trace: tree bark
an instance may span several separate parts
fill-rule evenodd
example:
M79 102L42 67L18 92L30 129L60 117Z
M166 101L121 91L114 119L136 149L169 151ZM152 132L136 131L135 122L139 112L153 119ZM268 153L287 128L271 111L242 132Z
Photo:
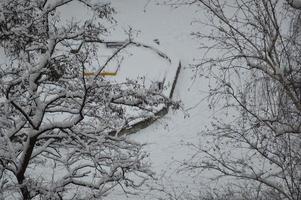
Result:
M24 185L25 176L24 175L26 171L28 165L34 148L36 141L36 137L33 137L29 138L27 149L24 152L24 156L22 156L23 160L22 158L18 171L16 175L18 182L21 186L21 188L20 189L24 200L28 200L32 197L30 197L30 193L26 185Z

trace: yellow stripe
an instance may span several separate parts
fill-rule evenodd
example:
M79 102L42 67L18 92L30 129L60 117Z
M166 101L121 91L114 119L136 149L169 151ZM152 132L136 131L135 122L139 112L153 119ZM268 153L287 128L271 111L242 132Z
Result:
M117 74L117 72L102 72L98 75L103 76L116 76ZM96 74L97 73L91 72L84 72L84 76L95 76Z

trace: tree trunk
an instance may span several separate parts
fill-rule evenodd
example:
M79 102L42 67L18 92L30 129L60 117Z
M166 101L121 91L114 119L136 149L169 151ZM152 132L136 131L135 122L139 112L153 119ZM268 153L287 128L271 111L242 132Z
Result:
M27 147L23 152L24 156L22 156L23 160L22 158L18 171L16 175L18 182L21 186L21 188L20 189L24 200L28 200L32 197L30 197L30 193L26 185L23 184L25 179L25 177L24 175L27 168L33 151L36 141L36 137L33 137L29 138L27 142L28 142Z

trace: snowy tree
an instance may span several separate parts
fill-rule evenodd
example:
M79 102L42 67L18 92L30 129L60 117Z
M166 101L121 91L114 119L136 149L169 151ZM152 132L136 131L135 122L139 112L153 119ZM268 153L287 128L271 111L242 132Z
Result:
M93 77L86 77L85 73L91 64L95 61L98 50L105 41L101 38L108 32L104 24L114 23L113 17L114 10L109 4L102 1L78 0L9 0L0 2L0 44L10 61L0 66L0 199L100 199L116 186L120 186L125 192L133 193L152 175L148 163L143 160L147 155L142 150L142 145L114 135L138 116L129 117L126 108L130 107L139 111L143 114L153 112L153 108L169 103L163 95L152 89L148 89L134 81L130 81L122 83L113 83L99 76L104 68L106 63L98 69ZM64 21L61 15L62 9L70 4L75 2L90 13L86 19ZM108 59L107 63L119 54L123 49L132 44L140 46L130 39Z
M201 145L191 145L196 149L196 153L192 159L184 163L185 169L201 172L215 171L218 175L212 180L219 180L223 178L225 185L220 185L207 195L201 195L194 199L279 199L301 200L301 194L301 65L300 61L301 53L301 39L300 30L301 26L300 9L296 9L299 1L257 0L256 1L240 0L230 1L212 0L180 1L192 5L196 5L207 12L208 21L202 23L203 27L207 26L207 30L203 29L193 34L208 50L206 58L201 60L195 67L201 74L210 79L209 92L209 108L215 108L219 114L212 123L212 127L203 133L209 138L207 145L202 139Z

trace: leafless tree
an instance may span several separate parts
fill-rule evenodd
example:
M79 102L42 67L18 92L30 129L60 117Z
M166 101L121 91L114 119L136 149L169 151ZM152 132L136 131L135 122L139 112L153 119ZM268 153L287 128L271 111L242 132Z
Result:
M227 189L225 196L219 198L212 193L211 199L253 199L279 199L301 200L301 194L301 64L300 60L301 54L301 14L296 1L262 0L235 0L231 1L209 0L181 1L175 3L181 2L186 4L197 5L207 13L208 22L200 22L207 28L193 34L193 36L200 40L209 53L195 66L198 71L210 79L212 83L209 87L209 104L211 108L221 109L220 114L212 123L212 128L204 133L209 139L209 144L192 145L196 152L192 159L184 164L186 169L200 172L215 171L219 180L226 177ZM198 199L209 199L204 197Z
M101 37L108 32L104 23L114 23L112 16L114 9L108 4L101 1L79 0L9 0L0 2L0 44L10 62L0 65L0 199L100 199L116 186L120 186L125 192L133 192L153 175L144 159L147 155L142 150L142 145L133 142L121 137L117 137L107 134L113 131L120 130L136 118L129 116L124 107L135 109L141 114L152 113L154 109L167 103L166 98L160 92L145 88L134 80L123 83L112 83L99 76L106 64L98 69L96 74L91 78L86 77L85 73L94 60L99 48L105 42ZM72 20L68 22L62 21L58 10L75 2L91 13L89 18L78 21ZM144 46L129 40L106 61L109 62L125 48L130 45Z

